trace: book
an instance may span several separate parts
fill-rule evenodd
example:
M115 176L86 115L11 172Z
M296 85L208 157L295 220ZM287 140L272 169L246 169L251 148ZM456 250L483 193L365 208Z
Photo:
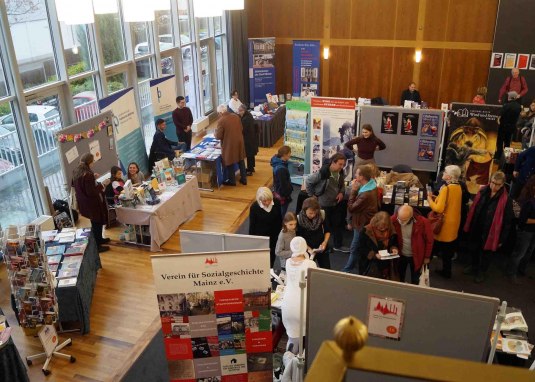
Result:
M528 332L528 327L526 322L521 312L514 312L506 314L505 319L501 326L501 330L504 331L516 330L524 332ZM493 330L496 330L497 325L495 322Z
M48 231L43 231L41 232L41 236L43 240L45 243L54 241L55 236L59 233L58 232L57 230L50 230Z
M391 204L392 202L393 188L395 187L392 185L384 185L383 203L387 204Z
M409 205L412 206L418 206L419 202L419 188L415 187L411 187L409 190Z
M390 253L386 250L379 250L378 255L379 253L380 259L381 260L388 260L397 258L401 257L397 254L392 254Z
M502 338L502 350L507 353L510 353L524 355L530 356L531 352L528 342L524 340L512 339L506 338Z
M77 280L77 278L75 277L70 277L72 278L58 279L57 285L58 289L60 287L69 287L76 286Z
M91 230L90 228L80 228L82 229L77 229L76 234L76 239L87 238L90 236Z
M65 246L63 245L59 245L55 246L51 246L46 249L46 255L48 256L63 255L63 254L65 251Z
M53 256L48 256L48 263L49 265L54 264L59 264L61 262L62 256L63 255L55 255Z
M59 263L54 263L56 264L49 264L48 268L49 268L50 271L54 273L57 272L57 271L59 267Z
M81 255L83 255L86 248L86 245L72 245L64 252L64 256L67 257Z
M79 269L62 269L58 271L56 278L59 279L72 278L74 277L75 279L78 275L79 271Z

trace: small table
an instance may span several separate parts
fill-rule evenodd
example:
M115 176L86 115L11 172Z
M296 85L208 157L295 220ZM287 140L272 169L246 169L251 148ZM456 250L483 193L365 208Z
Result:
M150 250L154 252L160 251L160 246L169 239L179 226L187 220L197 211L202 210L201 199L196 176L191 176L184 185L170 187L159 195L160 203L156 205L139 205L135 208L121 206L117 208L117 219L120 223L141 226L149 226L149 230L151 239L150 244Z
M10 337L6 344L0 347L0 381L19 381L24 382L29 381L27 370L13 341L13 337ZM0 308L0 315L3 315L3 312Z
M284 134L286 110L285 106L281 105L275 112L274 114L265 115L255 118L255 123L259 128L259 147L272 147Z
M221 186L224 180L224 170L222 162L220 141L211 134L204 137L203 140L196 145L189 151L181 156L187 164L194 162L197 169L196 174L200 190L206 190L213 191L213 188Z

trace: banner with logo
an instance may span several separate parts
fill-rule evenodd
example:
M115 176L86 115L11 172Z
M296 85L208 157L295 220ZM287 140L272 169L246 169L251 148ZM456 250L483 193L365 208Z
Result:
M114 132L119 159L122 170L125 174L129 163L136 162L143 173L148 175L148 158L135 101L133 88L129 88L117 92L109 96L98 101L101 112L112 111L113 115L113 124ZM109 145L113 145L112 140Z
M271 380L273 371L272 349L271 314L270 308L271 292L269 250L248 250L242 251L171 255L155 255L151 257L166 353L171 380L192 381L206 380L227 381L248 381Z
M319 96L320 56L320 40L293 40L293 96Z
M175 76L172 75L152 80L150 80L150 87L153 112L155 124L157 119L164 119L166 123L165 135L168 139L176 142L178 140L175 127L172 118L172 111L177 108L176 101L176 85Z
M344 144L353 138L355 134L355 111L356 101L354 99L319 97L311 97L311 117L312 123L311 144L311 172L314 173L320 169L324 161L328 159L334 154L340 151L344 152L348 158L344 172L346 177L352 177L353 155L352 151L344 148Z
M248 40L249 56L249 69L250 97L251 107L266 102L266 93L276 94L275 87L275 37L269 38L253 38Z
M501 106L495 105L488 105L457 103L452 103L449 119L448 138L448 143L444 150L444 161L446 165L453 164L459 166L465 176L468 189L473 194L478 192L480 185L487 185L492 167L492 161L496 148L497 135L499 123L499 118Z

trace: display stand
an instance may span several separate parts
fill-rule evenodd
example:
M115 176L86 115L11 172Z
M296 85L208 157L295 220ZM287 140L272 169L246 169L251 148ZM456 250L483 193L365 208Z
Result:
M42 373L46 376L50 375L49 365L53 357L56 357L66 359L70 361L70 363L74 363L77 360L74 356L59 352L67 346L71 346L73 341L69 338L60 344L58 346L58 336L54 326L52 325L46 325L39 333L38 335L45 351L37 354L26 357L27 366L31 366L34 360L46 357L45 363L42 368Z
M505 321L507 302L503 301L498 315L496 320L497 322L495 334L492 344L491 350L488 359L487 364L492 364L493 363L500 332L502 324Z

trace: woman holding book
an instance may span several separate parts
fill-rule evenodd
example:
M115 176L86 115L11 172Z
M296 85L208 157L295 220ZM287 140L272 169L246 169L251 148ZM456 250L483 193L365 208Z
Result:
M356 145L357 147L357 157L355 161L355 165L366 164L371 162L375 163L374 159L374 155L375 151L387 149L385 143L374 134L372 126L369 124L364 124L362 127L361 135L345 143L345 147L350 150L353 150L353 146Z

